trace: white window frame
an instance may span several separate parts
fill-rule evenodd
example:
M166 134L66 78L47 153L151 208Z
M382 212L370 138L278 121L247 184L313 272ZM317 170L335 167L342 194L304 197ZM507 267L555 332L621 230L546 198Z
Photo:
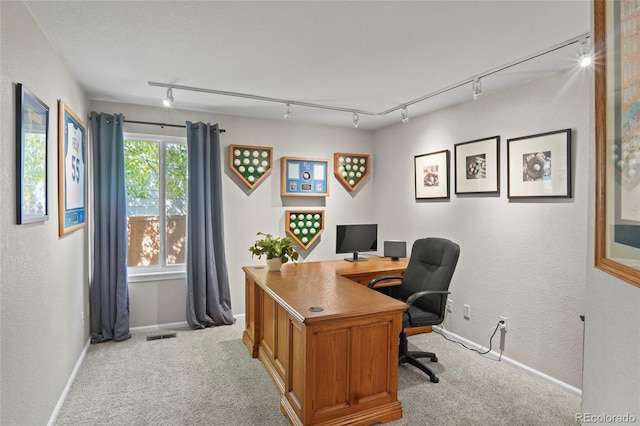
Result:
M163 195L159 199L160 225L160 253L161 265L138 266L127 267L128 282L139 282L169 280L186 279L186 264L170 265L166 265L166 250L165 245L166 241L166 217L165 182L166 177L165 172L166 144L170 143L175 144L187 144L186 137L180 137L124 132L124 141L133 139L137 140L153 142L158 142L160 147L159 172L159 193Z

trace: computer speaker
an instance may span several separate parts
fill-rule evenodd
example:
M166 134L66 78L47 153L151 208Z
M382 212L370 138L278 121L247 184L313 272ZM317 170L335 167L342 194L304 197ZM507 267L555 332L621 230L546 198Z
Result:
M384 241L384 256L389 257L395 260L406 257L406 241L401 241L394 240L390 241Z

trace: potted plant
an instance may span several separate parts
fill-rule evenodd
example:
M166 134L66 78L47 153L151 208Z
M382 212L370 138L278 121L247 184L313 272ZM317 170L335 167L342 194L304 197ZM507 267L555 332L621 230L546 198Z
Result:
M270 234L259 232L256 234L264 236L248 248L252 254L252 258L256 254L260 260L262 255L266 255L267 268L271 271L279 271L282 264L287 263L290 259L294 261L298 259L299 255L294 248L294 242L292 238L286 237L282 238L274 237Z

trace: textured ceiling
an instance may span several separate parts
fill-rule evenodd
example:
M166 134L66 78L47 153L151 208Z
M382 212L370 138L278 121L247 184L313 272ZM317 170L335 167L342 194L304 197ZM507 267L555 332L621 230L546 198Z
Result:
M566 1L259 1L26 1L27 6L46 35L91 99L158 106L166 89L148 86L149 81L249 94L379 113L545 50L556 44L590 33L591 4L588 0ZM283 119L283 104L180 90L174 90L175 107L225 114L274 119ZM483 96L575 65L579 42L568 47L483 78ZM470 83L408 107L410 117L471 99L472 88ZM351 127L351 113L293 106L293 121ZM401 113L372 116L361 115L359 129L374 129L399 122Z

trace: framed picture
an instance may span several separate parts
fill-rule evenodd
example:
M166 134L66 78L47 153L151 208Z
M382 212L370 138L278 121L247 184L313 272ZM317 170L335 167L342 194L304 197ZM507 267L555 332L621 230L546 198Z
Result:
M16 87L16 114L17 194L17 224L23 224L48 220L48 139L49 107L19 82Z
M58 146L59 220L59 235L62 236L84 226L86 222L85 189L86 177L86 127L82 120L65 104L60 99L58 103L59 115Z
M316 159L289 157L282 157L281 162L281 196L329 196L328 168L329 159Z
M262 181L270 174L273 167L273 147L237 145L229 145L229 167L240 179L246 185L251 189L255 188Z
M454 145L455 181L455 194L494 193L499 194L499 167L500 161L499 152L500 136L494 136L489 138L475 140Z
M508 198L557 197L571 198L571 128L507 140Z
M414 156L415 194L415 199L444 199L449 198L449 164L450 150L441 151Z
M340 153L334 153L334 174L336 177L348 191L353 192L365 181L371 169L371 164L370 155L366 154Z
M324 210L307 211L293 210L288 210L285 212L286 224L286 233L302 248L306 250L319 238L323 231L324 227Z
M595 266L600 269L640 288L640 129L637 124L640 117L640 104L636 90L640 81L640 69L634 66L640 53L637 41L640 36L640 29L637 25L637 12L635 2L627 2L596 0L594 4L594 45L596 50L595 73L596 192Z

